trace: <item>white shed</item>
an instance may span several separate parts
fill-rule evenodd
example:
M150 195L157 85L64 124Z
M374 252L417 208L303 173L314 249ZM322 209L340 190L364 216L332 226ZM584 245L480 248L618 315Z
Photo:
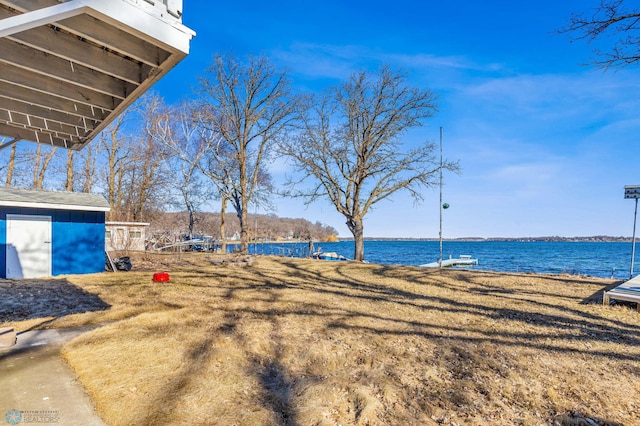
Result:
M119 250L136 251L145 251L145 242L147 237L147 233L150 223L132 222L105 222L105 245L107 251Z

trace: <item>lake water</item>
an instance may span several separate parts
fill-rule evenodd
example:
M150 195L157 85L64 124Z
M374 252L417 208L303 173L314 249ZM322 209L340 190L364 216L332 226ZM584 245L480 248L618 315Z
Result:
M535 273L585 275L607 278L628 279L631 259L631 243L613 242L564 242L464 241L443 241L443 258L456 258L460 255L470 255L480 263L472 269L508 272L531 272ZM366 240L365 245L365 260L371 263L410 265L418 265L437 261L439 254L439 241L400 241L386 240L382 241ZM308 255L308 243L288 244L250 244L250 253L269 254L300 257ZM335 243L315 243L315 248L321 247L324 252L334 251L348 258L353 258L354 244L352 240ZM635 259L634 272L640 269L639 260Z

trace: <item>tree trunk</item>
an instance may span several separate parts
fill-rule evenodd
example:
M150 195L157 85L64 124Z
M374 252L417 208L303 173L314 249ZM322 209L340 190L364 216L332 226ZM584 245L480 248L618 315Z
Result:
M115 220L119 211L117 203L116 192L116 174L119 170L116 170L117 140L117 127L113 126L110 131L110 142L109 146L105 140L105 147L107 148L108 156L107 188L108 200L110 207L109 216L109 220Z
M349 218L346 223L354 238L354 260L360 262L364 261L364 243L363 220L360 218Z
M40 189L38 186L38 173L40 168L41 158L41 145L37 143L36 153L35 151L34 158L33 180L32 188L38 190L36 189Z
M91 193L93 189L94 178L96 170L95 157L95 145L90 145L85 148L86 158L84 170L84 180L82 190L83 193Z
M247 164L246 145L238 156L240 177L240 192L241 198L240 202L241 210L238 215L240 221L241 243L241 253L246 254L248 253L248 234L247 230L248 222L248 215L247 211L249 199L247 173Z
M66 169L66 175L65 190L69 192L73 192L73 179L74 175L73 171L74 159L74 151L70 149L67 151L68 153Z
M221 248L222 254L226 254L227 250L226 243L226 231L225 227L226 207L227 201L226 197L222 196L221 199L221 209L220 226L221 244Z
M188 221L188 226L189 238L192 239L193 237L193 232L195 220L194 211L193 207L190 201L187 200L186 205L188 213L189 218Z
M246 254L248 253L248 233L246 227L248 222L246 210L243 209L237 216L239 220L240 227L241 247L241 253Z
M46 174L48 168L52 159L54 158L57 147L53 147L42 163L42 166L39 171L38 176L36 189L42 190L44 186L44 181Z
M11 149L8 167L7 172L6 181L5 185L8 187L12 185L14 169L15 169L15 160L17 147L17 143L14 143Z

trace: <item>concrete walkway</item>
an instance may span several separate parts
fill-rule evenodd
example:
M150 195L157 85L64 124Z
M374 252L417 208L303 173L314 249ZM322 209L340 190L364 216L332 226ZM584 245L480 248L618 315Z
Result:
M74 327L76 328L44 330L18 333L16 345L8 348L0 348L0 425L57 424L67 426L102 426L106 424L96 415L89 398L71 370L61 357L60 351L64 343L94 327Z

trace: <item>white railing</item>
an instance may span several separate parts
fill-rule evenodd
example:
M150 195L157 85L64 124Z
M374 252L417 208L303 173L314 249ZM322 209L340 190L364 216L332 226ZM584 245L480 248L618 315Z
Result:
M182 0L123 0L135 5L149 13L159 17L164 20L170 22L182 22Z

